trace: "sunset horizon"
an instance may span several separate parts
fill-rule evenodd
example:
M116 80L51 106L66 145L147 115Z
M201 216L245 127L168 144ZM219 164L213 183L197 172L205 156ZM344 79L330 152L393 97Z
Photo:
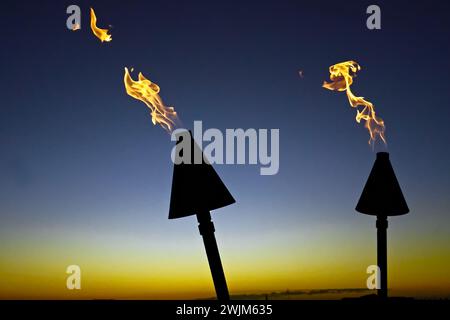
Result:
M82 1L6 1L0 14L1 59L0 156L0 300L217 300L221 302L248 300L450 300L450 125L449 57L450 5L444 1L433 0L418 4L400 0L371 2L237 1Z

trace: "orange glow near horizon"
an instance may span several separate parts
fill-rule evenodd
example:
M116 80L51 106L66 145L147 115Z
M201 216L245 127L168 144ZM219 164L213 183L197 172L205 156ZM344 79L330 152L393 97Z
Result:
M208 264L201 241L195 237L182 237L174 244L151 244L152 238L140 238L103 234L99 241L98 234L60 234L39 235L33 232L24 238L0 244L1 259L0 268L0 299L193 299L214 297L215 293ZM222 259L231 295L266 293L315 289L364 288L367 278L366 267L376 261L376 247L372 237L364 237L365 232L373 229L369 227L355 235L360 241L349 241L347 232L340 233L327 229L326 236L320 235L313 241L307 243L304 236L296 232L289 235L275 234L269 241L265 236L255 237L255 243L248 243L243 239L226 239L221 246ZM405 295L419 297L450 297L450 280L447 276L447 271L450 266L450 254L443 255L445 244L440 247L433 247L433 239L419 242L413 238L400 240L395 235L389 253L389 282L393 295ZM80 266L82 274L81 290L67 290L65 286L67 275L65 271L69 264L76 264ZM299 296L300 299L328 299L334 296L323 294L315 296ZM344 292L339 298L353 294ZM54 241L55 235L60 240Z

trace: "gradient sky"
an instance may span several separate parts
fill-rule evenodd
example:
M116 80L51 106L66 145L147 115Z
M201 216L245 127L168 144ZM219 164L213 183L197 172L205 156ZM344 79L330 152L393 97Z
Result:
M376 233L374 217L358 214L354 209L375 158L365 128L354 121L355 110L350 107L345 94L325 90L321 86L330 65L351 59L363 66L351 89L375 104L377 114L385 120L388 152L411 211L407 216L389 218L389 284L395 294L450 297L450 243L449 226L450 158L449 21L450 5L445 1L424 1L420 3L401 1L377 1L382 11L382 31L369 31L366 27L366 8L373 1L151 1L20 1L2 2L0 17L0 85L0 298L190 298L215 296L204 249L195 217L167 220L172 173L170 136L160 127L152 125L147 107L126 95L123 84L123 67L133 67L161 86L161 98L176 109L185 127L192 127L193 120L202 120L205 128L280 128L280 172L274 176L259 176L259 165L224 165L215 167L238 203L212 213L230 293L323 288L365 288L367 265L376 264ZM96 10L99 27L113 26L111 43L100 43L89 29L89 6ZM70 291L65 288L66 266L76 264L82 268L82 291ZM82 9L81 31L73 32L66 29L66 6L77 3Z

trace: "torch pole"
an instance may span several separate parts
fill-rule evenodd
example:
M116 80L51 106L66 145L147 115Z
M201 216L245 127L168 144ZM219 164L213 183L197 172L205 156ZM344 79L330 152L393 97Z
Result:
M215 236L214 234L215 230L213 222L211 220L211 216L209 211L205 211L197 213L197 219L199 223L198 227L201 235L202 235L205 248L214 284L217 297L218 300L224 301L229 300L229 294L226 281Z
M379 269L380 273L380 289L378 289L378 296L383 299L386 299L388 294L387 281L387 235L388 221L386 216L377 215L376 225L377 229L377 262Z

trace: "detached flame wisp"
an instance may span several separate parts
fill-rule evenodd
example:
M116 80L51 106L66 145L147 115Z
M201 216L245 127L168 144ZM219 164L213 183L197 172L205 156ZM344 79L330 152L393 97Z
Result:
M138 74L138 80L133 80L127 68L125 66L124 83L127 94L136 99L144 102L151 112L152 121L154 125L159 124L168 132L172 132L176 125L177 118L177 114L174 110L174 108L165 106L159 94L160 90L159 86L148 79L141 73Z
M112 35L108 34L109 29L102 29L97 27L97 19L94 11L93 8L90 8L90 14L91 18L90 19L90 23L91 29L95 36L103 42L105 41L109 43L112 39Z
M386 145L385 132L385 128L384 121L380 118L376 116L374 105L370 102L364 99L364 97L358 97L353 94L350 88L353 82L353 77L361 68L357 62L353 61L348 61L332 65L329 69L331 82L324 81L322 87L334 91L346 91L346 92L350 105L355 108L362 107L362 110L357 109L356 120L359 124L363 120L365 120L365 126L368 130L370 135L369 144L374 143L379 136Z

